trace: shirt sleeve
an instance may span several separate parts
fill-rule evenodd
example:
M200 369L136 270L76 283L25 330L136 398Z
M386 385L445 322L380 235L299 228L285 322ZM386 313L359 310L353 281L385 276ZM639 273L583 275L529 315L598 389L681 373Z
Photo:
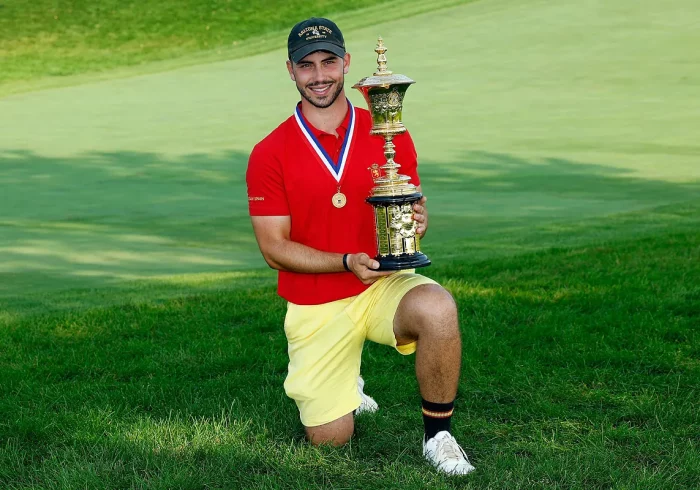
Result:
M401 174L407 175L411 177L411 183L416 186L420 186L420 181L417 169L417 154L414 143L408 131L396 136L394 139L394 143L396 147L396 152L395 161L401 165L399 172Z
M286 216L290 214L280 161L272 152L265 150L259 143L253 150L249 158L246 176L249 210L250 216Z

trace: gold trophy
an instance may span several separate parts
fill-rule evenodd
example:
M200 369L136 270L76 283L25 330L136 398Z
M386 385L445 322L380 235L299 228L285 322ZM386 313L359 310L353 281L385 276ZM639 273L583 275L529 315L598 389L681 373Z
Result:
M370 168L375 185L366 201L373 206L375 218L378 254L375 258L380 264L379 270L390 270L411 269L430 265L431 261L420 250L420 237L416 232L417 224L413 219L413 204L421 199L422 195L410 181L410 177L398 173L400 165L394 161L395 146L392 142L394 136L407 131L401 120L403 99L408 86L416 82L404 75L394 74L387 69L386 49L380 36L376 49L378 69L372 76L363 78L353 86L361 92L367 102L372 116L373 124L370 134L381 136L385 139L384 152L386 163L380 167L376 163Z

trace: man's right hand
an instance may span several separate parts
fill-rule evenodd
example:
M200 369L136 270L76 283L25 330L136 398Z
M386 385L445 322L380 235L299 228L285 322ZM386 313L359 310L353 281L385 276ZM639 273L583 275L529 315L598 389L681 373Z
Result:
M349 254L347 258L347 263L350 271L354 273L363 284L368 285L372 284L380 278L394 273L396 271L376 271L379 267L379 262L371 258L365 253L359 253L357 254Z

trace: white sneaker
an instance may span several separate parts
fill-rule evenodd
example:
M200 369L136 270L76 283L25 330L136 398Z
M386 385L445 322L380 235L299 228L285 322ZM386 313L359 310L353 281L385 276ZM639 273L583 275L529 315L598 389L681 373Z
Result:
M459 445L453 436L448 431L442 431L437 433L434 437L423 443L423 451L424 457L440 471L453 475L465 475L475 470L469 461L465 452Z
M362 413L374 413L378 411L378 405L376 401L371 397L365 394L363 390L365 382L360 375L358 378L358 392L361 398L361 403L359 407L355 410L355 415L358 415Z

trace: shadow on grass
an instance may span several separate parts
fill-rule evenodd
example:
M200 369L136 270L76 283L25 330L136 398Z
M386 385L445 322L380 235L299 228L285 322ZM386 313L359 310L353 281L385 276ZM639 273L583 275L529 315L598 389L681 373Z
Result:
M424 191L429 198L431 215L430 236L439 235L439 242L497 234L527 233L532 227L547 223L563 223L656 207L665 204L696 200L700 194L700 182L672 182L642 178L628 169L556 158L526 160L509 155L479 152L470 152L450 163L437 162L421 166L421 177Z
M0 210L0 298L75 288L95 288L165 275L264 268L248 221L245 176L248 154L235 151L168 158L156 154L132 152L95 153L66 158L49 157L26 151L0 151L0 185L3 189L3 204ZM423 184L431 205L431 234L438 249L440 243L497 233L524 232L539 224L574 220L653 207L696 198L700 189L700 183L676 183L644 179L616 167L553 158L528 160L502 154L471 152L451 163L425 161L420 165Z
M49 158L25 152L7 152L0 155L0 184L5 190L5 204L0 211L3 245L0 250L4 272L19 272L37 275L58 276L67 281L98 285L114 279L133 279L163 274L239 269L261 266L248 220L244 180L247 156L229 151L220 155L192 155L166 161L154 154L125 152L93 154L75 158Z

